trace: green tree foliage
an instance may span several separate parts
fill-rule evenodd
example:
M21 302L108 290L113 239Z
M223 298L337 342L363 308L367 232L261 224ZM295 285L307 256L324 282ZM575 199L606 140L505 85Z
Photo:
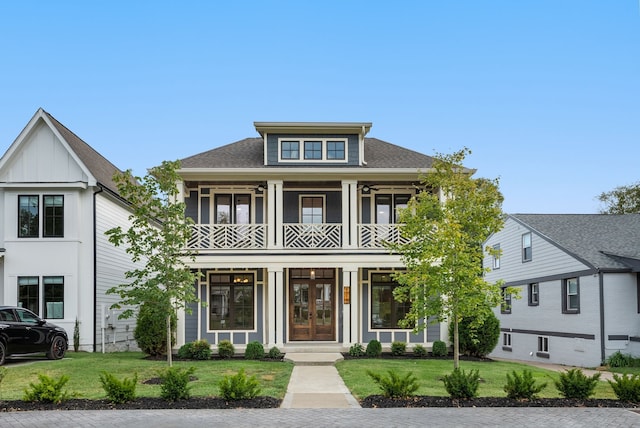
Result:
M482 358L489 354L495 347L499 341L500 333L500 325L499 321L492 311L488 310L480 316L475 315L463 317L459 322L458 336L459 344L459 351L463 354L475 357ZM451 324L449 330L450 337L453 341L453 324Z
M482 263L484 255L482 244L489 236L503 228L504 220L501 207L503 198L498 188L498 179L471 178L471 171L461 166L466 155L471 152L465 148L451 155L436 155L430 171L421 178L424 189L409 201L408 207L400 212L401 233L409 242L401 244L389 244L389 250L400 254L406 270L394 275L400 286L393 291L397 301L411 301L411 308L402 323L417 330L426 328L423 320L433 316L439 321L447 319L454 324L454 368L459 368L458 323L465 316L487 313L485 308L496 307L501 301L500 286L484 281ZM495 249L487 248L489 255L495 255Z
M617 187L610 191L601 193L598 197L599 201L604 204L604 208L600 210L600 213L605 214L627 214L640 213L640 182L630 185Z
M105 232L110 242L116 246L125 246L133 262L141 264L136 268L125 273L129 282L109 289L108 293L119 295L121 300L111 308L127 307L119 317L128 318L134 315L132 307L136 307L146 302L170 302L171 306L166 315L167 349L172 340L171 319L173 313L182 308L189 312L188 304L196 300L194 284L197 276L187 266L187 260L194 260L195 254L184 249L191 233L191 222L185 216L185 203L178 201L179 190L176 184L181 180L177 172L180 167L179 161L163 161L161 165L151 169L144 178L134 177L130 171L115 174L114 178L121 196L129 202L132 213L128 218L132 223L128 230L124 230L119 226ZM171 365L171 351L166 349L167 361Z
M166 314L171 313L172 332L177 324L177 318L175 314L171 309L170 303L166 301L156 302L151 301L145 302L140 305L134 331L134 337L140 349L146 354L154 357L163 355L167 350L166 319ZM176 343L172 334L172 345Z

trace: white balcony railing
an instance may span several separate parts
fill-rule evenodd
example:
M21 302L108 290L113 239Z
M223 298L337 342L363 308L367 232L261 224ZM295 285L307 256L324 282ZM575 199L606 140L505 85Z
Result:
M266 234L267 226L264 224L200 224L192 226L192 235L187 244L188 248L193 249L261 249L266 247Z
M385 242L403 244L408 243L411 239L404 238L400 233L399 225L395 224L359 224L359 248L385 248Z
M192 235L187 244L188 248L194 250L243 249L267 249L267 224L261 224L198 224L192 226ZM336 249L342 247L342 224L297 224L287 223L283 225L284 239L284 248L293 249ZM358 224L358 247L364 249L385 249L385 242L400 243L407 243L410 239L402 238L398 225L390 224Z
M342 224L294 224L288 223L284 225L284 248L311 249L316 249L339 248L342 246L341 242Z

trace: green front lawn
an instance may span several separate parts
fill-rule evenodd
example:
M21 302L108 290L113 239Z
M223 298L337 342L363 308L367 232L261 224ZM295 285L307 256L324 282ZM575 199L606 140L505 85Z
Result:
M390 370L394 370L401 374L412 372L418 379L421 386L415 395L436 396L448 396L441 379L444 375L449 374L453 371L453 360L443 360L429 359L419 360L405 359L401 360L379 359L353 359L338 362L336 366L347 387L357 399L362 399L370 395L381 395L380 389L367 374L367 370L385 374ZM518 363L497 361L485 362L477 362L461 361L460 368L466 371L478 369L481 380L478 392L480 396L506 397L503 387L506 383L506 374L515 370L519 372L525 369L530 370L537 381L547 383L547 387L538 395L544 398L551 398L560 397L554 384L553 380L558 378L559 373ZM596 388L596 392L593 398L608 399L616 399L615 395L607 381L601 381Z
M0 400L22 399L25 390L31 383L39 383L38 374L44 374L56 379L65 373L70 379L65 388L71 392L77 392L80 398L98 399L107 397L98 378L103 371L111 373L119 379L132 378L137 372L139 381L135 392L137 396L158 397L160 393L160 385L144 385L144 381L157 377L158 370L168 367L166 361L154 361L145 359L144 354L131 352L101 354L97 353L80 353L68 352L65 358L59 361L39 360L24 364L11 362L6 363L7 373L0 385ZM262 389L261 395L274 397L282 399L285 394L293 367L292 363L234 360L212 360L208 361L174 361L174 367L196 367L194 374L197 380L190 383L192 396L219 396L218 383L223 376L236 374L243 367L248 376L255 375L260 382Z

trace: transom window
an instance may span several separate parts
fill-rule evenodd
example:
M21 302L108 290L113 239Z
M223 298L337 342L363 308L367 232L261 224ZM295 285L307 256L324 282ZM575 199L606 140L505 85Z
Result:
M254 330L254 273L222 273L220 274L212 274L209 278L210 287L209 300L209 328L212 330Z
M400 329L399 321L405 318L410 309L410 302L400 302L396 301L393 295L393 290L399 285L392 278L391 273L373 273L371 276L371 327L374 329Z
M347 139L325 138L291 139L279 139L279 161L300 161L301 159L312 162L347 162Z

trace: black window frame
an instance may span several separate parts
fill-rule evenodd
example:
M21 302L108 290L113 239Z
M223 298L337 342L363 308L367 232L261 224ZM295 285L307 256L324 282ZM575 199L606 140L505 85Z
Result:
M537 339L537 351L536 355L539 357L548 358L549 356L549 337L547 336L538 336Z
M57 238L64 237L64 195L47 194L42 196L43 223L42 227L43 231L43 238ZM52 200L55 202L58 197L61 201L61 205L54 205L56 204L47 205L47 200Z
M394 289L400 285L394 280L391 272L372 272L370 275L370 314L369 319L372 330L407 330L408 328L399 325L399 321L405 318L407 313L409 313L411 306L411 302L399 302L394 298L393 293ZM374 295L377 293L373 288L383 288L377 294L384 292L386 297L390 299L387 303L386 299L381 303L388 304L388 320L385 314L380 314L381 301L377 300L378 306L378 310L374 313L375 307ZM374 316L378 317L374 321ZM388 287L388 290L383 289Z
M39 238L40 234L40 195L33 195L25 194L23 195L18 195L18 205L17 203L18 215L17 234L18 238ZM31 208L30 204L34 197L36 202L35 209L35 214L33 214L31 209L23 212L23 207L22 200L27 198L30 200L27 204L27 208ZM25 218L27 214L34 217L30 218Z
M256 299L257 295L256 284L256 277L255 272L217 272L209 274L209 283L208 296L209 310L208 331L255 331L256 327ZM215 325L216 320L213 319L214 310L213 299L212 297L216 289L221 291L228 287L229 295L227 301L228 308L226 317L221 317L219 326ZM250 310L246 312L246 307L237 307L236 300L238 293L243 293L250 290ZM249 314L248 319L239 324L237 314L241 312L245 315ZM222 279L228 276L228 281L214 281L218 278Z
M561 289L562 295L562 314L580 314L580 284L579 277L570 277L562 280L562 285ZM571 300L569 294L570 289L569 282L573 280L577 281L576 282L576 293L575 293L577 304L577 308L570 308L569 305Z
M65 285L64 276L59 275L57 276L43 276L42 281L42 285L43 289L42 293L43 299L43 311L45 319L64 319L65 307L65 297L64 293ZM48 307L48 303L61 303L62 307L61 314L57 314L58 311L52 308L51 314Z
M33 275L26 275L22 276L18 276L17 279L18 306L22 307L29 310L39 316L40 314L40 277Z

